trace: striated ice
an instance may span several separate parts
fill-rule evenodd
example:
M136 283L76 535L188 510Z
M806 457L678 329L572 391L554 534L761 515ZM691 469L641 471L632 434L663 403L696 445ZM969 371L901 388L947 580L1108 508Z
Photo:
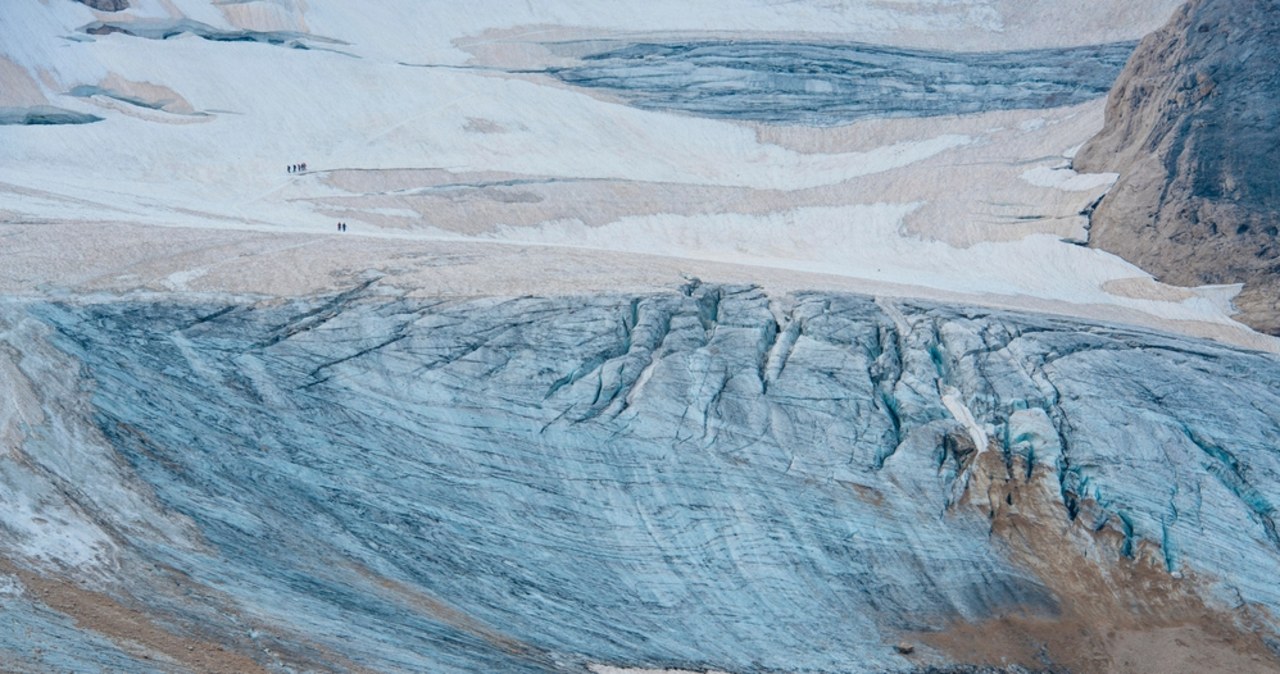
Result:
M229 612L201 623L213 637L246 638L240 620L272 625L278 638L317 644L313 664L337 654L374 669L428 671L580 671L588 665L683 670L844 672L852 661L876 671L907 666L891 646L904 634L940 630L956 619L978 621L1013 610L1051 617L1074 599L1009 556L972 486L991 477L975 457L982 441L1016 470L1000 478L1039 494L1064 530L1114 532L1116 543L1089 557L1063 536L1061 554L1104 569L1152 561L1172 579L1193 572L1205 603L1265 615L1280 608L1274 498L1280 491L1280 365L1271 357L1186 338L1046 317L816 293L771 297L755 287L688 284L679 292L638 296L416 299L371 280L334 296L281 302L146 300L11 304L4 315L77 363L86 406L59 421L101 436L129 476L118 478L190 530L118 526L121 512L101 514L124 559L149 558L227 596ZM47 464L50 484L80 483L77 499L94 503L113 487L72 464ZM117 580L145 603L152 574L125 563ZM181 621L202 615L200 606L156 598L153 609Z

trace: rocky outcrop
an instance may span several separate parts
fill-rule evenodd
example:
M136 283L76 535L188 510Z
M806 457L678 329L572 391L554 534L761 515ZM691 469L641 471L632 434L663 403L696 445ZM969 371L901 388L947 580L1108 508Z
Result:
M1271 334L1280 334L1280 246L1277 242L1280 213L1280 83L1274 67L1280 56L1280 11L1274 3L1221 0L1191 0L1161 29L1141 42L1111 93L1104 130L1081 149L1074 164L1078 171L1119 171L1120 179L1093 214L1089 244L1121 255L1169 283L1190 285L1244 282L1246 286L1238 302L1246 322Z
M128 0L75 0L90 7L97 10L111 12L121 11L129 8L129 4Z

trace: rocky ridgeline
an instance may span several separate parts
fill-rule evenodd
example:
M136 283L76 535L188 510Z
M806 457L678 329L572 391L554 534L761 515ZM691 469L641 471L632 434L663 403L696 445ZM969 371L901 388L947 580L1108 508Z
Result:
M34 671L156 670L137 656L137 642L204 672L190 655L213 643L268 670L582 672L587 663L732 672L991 671L943 666L1018 663L1031 670L1106 671L1121 659L1112 635L1199 625L1233 635L1226 652L1275 666L1264 642L1280 609L1280 548L1273 502L1280 489L1280 366L1274 358L1183 338L1054 318L829 294L771 297L756 288L698 285L656 295L423 300L371 280L337 295L289 302L137 300L20 304L0 306L0 345L13 359L26 428L16 454L0 459L0 479L15 506L3 514L7 557L44 559L44 575L18 575L30 588L0 593L11 627L0 631L0 656ZM55 604L78 622L47 611L37 590L67 564L97 592ZM150 633L102 616L149 616ZM171 633L193 640L175 646L155 635Z
M1117 253L1169 283L1190 285L1244 282L1246 286L1236 304L1244 311L1243 320L1260 330L1280 335L1280 161L1280 83L1275 74L1280 55L1280 8L1273 2L1236 2L1232 0L1190 0L1162 30L1143 39L1109 96L1105 129L1080 151L1074 163L1078 171L1118 171L1122 176L1093 212L1090 244Z

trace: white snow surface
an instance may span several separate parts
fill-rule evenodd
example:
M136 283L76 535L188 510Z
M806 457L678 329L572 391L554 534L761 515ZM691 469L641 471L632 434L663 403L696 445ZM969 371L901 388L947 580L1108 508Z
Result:
M0 5L0 85L39 91L50 105L101 116L104 121L84 125L0 127L0 229L7 223L83 223L92 232L111 232L109 222L204 229L234 235L245 230L331 236L339 219L352 225L350 236L495 244L652 255L793 271L910 288L913 295L1005 303L1015 299L1128 312L1177 328L1193 324L1244 335L1218 291L1168 291L1116 256L1060 241L1079 237L1082 209L1114 182L1115 175L1076 175L1063 161L1101 125L1102 100L1076 108L908 120L871 120L833 129L769 126L636 109L530 71L559 62L544 43L568 40L696 37L851 40L915 47L984 50L1062 46L1137 38L1166 20L1176 0L1062 2L861 0L788 3L746 0L609 4L570 0L534 4L507 0L474 6L418 1L261 0L229 4L197 0L136 0L128 11L103 14L73 2L7 2ZM161 41L120 34L89 36L79 30L96 20L153 24L186 18L223 30L287 31L313 36L305 50L251 42L214 42L187 33ZM200 283L204 268L171 271L160 287L182 292ZM71 96L81 86L98 87L121 95ZM309 172L290 175L284 167L304 160ZM53 271L31 287L63 281Z
M962 393L954 387L939 381L938 385L941 403L955 419L965 426L970 438L974 444L976 452L980 454L988 448L989 440L988 432L977 422L972 412L964 402Z
M1024 172L1021 177L1029 184L1044 187L1053 187L1069 191L1086 191L1095 189L1099 187L1110 187L1119 176L1115 173L1079 174L1068 167L1050 168L1041 166Z

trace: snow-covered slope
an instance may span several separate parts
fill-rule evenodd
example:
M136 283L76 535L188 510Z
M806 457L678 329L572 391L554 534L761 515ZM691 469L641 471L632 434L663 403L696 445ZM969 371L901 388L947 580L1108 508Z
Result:
M121 12L97 12L70 0L0 5L0 106L13 113L51 107L103 119L92 124L0 127L0 216L11 222L116 222L328 233L341 220L361 235L535 243L746 263L914 286L917 296L961 291L977 302L1039 301L1111 306L1174 325L1198 322L1231 336L1230 311L1217 292L1169 291L1114 256L1060 243L1085 237L1083 212L1115 176L1076 176L1067 167L1072 150L1100 128L1104 86L1131 43L1169 16L1175 1L1065 3L1044 1L774 3L746 0L710 4L660 3L603 8L591 2L487 3L482 10L443 3L141 0ZM665 111L662 97L634 108L606 89L566 87L565 81L630 88L658 78L677 90L702 91L719 105L732 93L738 109L794 109L793 117L737 113L694 116L687 102ZM874 91L881 103L848 108L893 118L847 117L842 92ZM598 53L635 56L610 60L609 78L600 79ZM1100 60L1061 50L1078 48L1112 54ZM697 60L684 60L690 45L704 45ZM290 175L285 167L303 162L309 172Z

